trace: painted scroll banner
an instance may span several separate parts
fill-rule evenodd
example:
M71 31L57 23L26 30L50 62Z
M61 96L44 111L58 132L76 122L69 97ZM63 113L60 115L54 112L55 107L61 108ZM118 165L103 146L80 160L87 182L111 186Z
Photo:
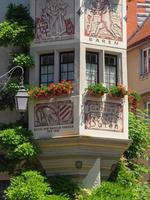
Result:
M87 100L85 104L85 128L88 129L105 130L122 132L123 130L123 108L122 104L118 103L104 102L95 101Z
M68 39L72 39L74 36L74 26L75 22L74 9L74 0L37 0L36 3L36 20L35 18L36 24L36 33L35 38L36 38L35 42L50 41L63 40Z
M52 126L58 126L62 125L73 124L73 103L69 100L67 101L62 101L47 103L36 104L35 108L34 109L34 127Z
M123 0L95 0L89 1L91 0L85 0L85 36L92 38L92 37L98 40L99 39L118 41L122 41L123 39L123 23L122 10Z

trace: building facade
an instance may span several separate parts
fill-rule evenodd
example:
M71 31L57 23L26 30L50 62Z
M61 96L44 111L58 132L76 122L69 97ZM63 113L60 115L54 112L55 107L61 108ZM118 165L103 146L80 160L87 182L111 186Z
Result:
M33 132L34 138L38 144L41 150L40 161L48 176L61 175L69 175L81 183L85 187L89 188L100 183L101 179L106 180L112 172L113 167L117 162L128 145L128 106L127 97L119 100L113 99L105 95L101 98L95 97L90 97L85 95L85 90L89 84L102 83L109 88L113 85L120 84L127 86L127 63L126 50L127 46L126 31L126 2L123 0L104 1L90 0L30 0L30 13L36 24L35 38L30 48L30 52L36 65L30 71L30 84L37 86L60 82L64 80L73 82L74 88L74 93L68 96L40 99L36 101L29 101L28 114L29 129Z
M141 23L139 27L132 29L134 30L131 36L128 31L128 52L127 56L128 76L128 84L129 88L136 91L141 95L141 99L139 103L138 108L144 111L146 111L146 115L149 120L150 118L150 29L149 31L150 23L150 16L149 18L150 10L149 13L147 11L147 15L145 15L144 21ZM137 11L136 9L132 11L131 10L131 7L129 10L130 13L128 15L130 16L131 12L132 12L132 15L138 15ZM147 10L149 7L149 1L143 1L143 9L145 9L144 5L147 6ZM127 22L128 30L132 25L131 20L130 18ZM146 165L150 167L150 159L143 161ZM149 174L146 178L149 182L150 178L150 175ZM128 9L133 3L133 2L128 4Z

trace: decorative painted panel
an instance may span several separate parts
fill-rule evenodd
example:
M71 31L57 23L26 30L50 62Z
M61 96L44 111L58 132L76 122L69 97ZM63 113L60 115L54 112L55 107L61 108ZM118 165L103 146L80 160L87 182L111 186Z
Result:
M75 5L74 4L74 0L36 0L36 20L35 18L36 24L36 42L49 41L63 40L68 39L72 39L74 35L75 18L74 13L74 9Z
M114 41L122 41L123 39L123 21L122 12L123 12L122 8L123 0L84 0L85 4L85 36L89 37L90 41L94 40L95 42L99 42L99 40L103 40L103 43L105 40Z
M87 100L85 104L85 128L88 129L105 130L122 132L123 130L123 105L120 103L103 102Z
M73 104L70 100L66 101L62 101L47 103L36 104L35 108L34 109L34 127L52 126L57 126L62 125L73 124Z

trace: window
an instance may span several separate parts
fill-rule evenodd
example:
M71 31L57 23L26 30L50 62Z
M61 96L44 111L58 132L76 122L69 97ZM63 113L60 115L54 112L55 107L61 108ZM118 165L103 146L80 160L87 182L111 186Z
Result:
M44 54L46 55L41 55L40 58L40 84L44 85L48 85L50 83L54 82L54 54Z
M147 116L149 120L150 118L150 102L147 102L146 104Z
M63 52L65 53L60 53L60 81L64 80L69 81L69 80L73 81L74 79L74 52Z
M142 52L142 61L141 74L143 74L150 73L150 48L146 48L148 49L144 49Z
M117 84L117 57L116 55L106 54L105 55L105 64L104 77L104 81L105 85L109 88L112 86Z
M100 80L97 79L99 79L98 72L98 53L90 52L86 52L86 77L88 85L96 83Z

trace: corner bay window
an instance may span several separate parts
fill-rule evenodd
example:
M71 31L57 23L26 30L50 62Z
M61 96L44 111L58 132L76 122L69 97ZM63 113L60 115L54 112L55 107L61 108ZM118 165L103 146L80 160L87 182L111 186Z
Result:
M64 53L60 53L60 81L64 80L69 81L69 80L72 81L74 80L74 52L62 52Z
M98 82L98 77L99 79L98 72L98 53L90 52L86 52L86 77L88 85L93 84Z
M54 81L54 54L44 54L46 55L41 55L40 58L40 84L44 85L48 85L49 83L53 83Z

